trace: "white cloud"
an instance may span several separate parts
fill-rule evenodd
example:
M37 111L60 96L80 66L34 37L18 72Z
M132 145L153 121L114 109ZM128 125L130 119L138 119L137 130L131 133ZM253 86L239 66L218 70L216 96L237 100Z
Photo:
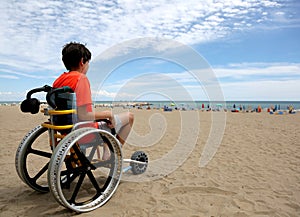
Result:
M237 83L233 83L225 84L221 84L224 94L226 100L252 100L256 101L257 99L262 100L280 101L284 100L289 101L298 101L300 100L298 92L300 84L300 79L291 79L293 80L273 81L248 81L241 83L243 84Z
M233 23L238 24L245 20L251 20L256 16L260 16L260 14L249 13L250 9L255 9L261 7L268 9L279 7L278 3L267 1L253 1L249 2L237 1L220 1L215 3L208 1L200 3L197 1L163 1L156 2L134 1L118 1L118 3L109 1L100 2L92 0L83 2L73 1L48 1L28 0L13 2L7 0L2 3L0 19L0 23L2 31L0 35L2 49L8 54L26 58L41 64L48 63L49 57L57 55L62 45L70 40L75 40L86 42L94 49L99 52L106 48L122 41L139 37L155 36L166 37L177 40L183 43L192 44L215 39L229 34ZM233 18L237 22L232 22ZM76 7L76 14L74 11ZM0 53L1 56L5 54Z
M93 98L94 97L97 99L101 99L102 97L107 98L114 98L116 95L117 94L113 92L109 92L105 90L100 90L96 91L92 91Z
M19 77L12 75L0 75L0 78L13 79L19 79Z
M24 98L24 93L10 91L6 92L8 91L4 92L5 91L1 92L0 90L0 101L19 101Z
M239 63L235 64L229 64L229 66L215 68L214 71L216 74L218 78L223 78L227 77L234 78L241 78L245 76L252 77L257 80L257 76L268 76L269 79L275 79L277 80L276 76L283 77L291 77L296 76L300 77L300 64L288 63Z

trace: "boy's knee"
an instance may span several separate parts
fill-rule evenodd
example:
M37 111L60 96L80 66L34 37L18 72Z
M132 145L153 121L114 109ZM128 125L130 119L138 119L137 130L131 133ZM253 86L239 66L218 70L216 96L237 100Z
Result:
M129 119L132 123L134 119L134 114L130 112L128 113Z

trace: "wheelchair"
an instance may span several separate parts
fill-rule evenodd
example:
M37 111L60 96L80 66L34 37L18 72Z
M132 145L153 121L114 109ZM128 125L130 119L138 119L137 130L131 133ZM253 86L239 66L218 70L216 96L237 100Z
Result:
M19 145L15 157L15 164L18 175L22 181L37 192L45 193L50 191L58 203L65 207L78 213L91 211L100 207L106 203L112 196L116 190L120 182L123 172L131 171L135 175L144 173L148 165L148 157L144 151L137 151L133 153L130 159L123 159L121 145L116 137L114 129L110 131L100 129L94 125L100 121L107 122L107 120L102 120L78 122L76 117L76 97L71 88L65 87L55 89L46 85L29 91L21 106L21 111L35 114L40 111L40 101L35 98L31 98L32 94L39 92L46 92L46 100L48 105L41 110L50 119L28 132ZM103 150L104 144L108 147L111 157L107 160L102 160ZM129 166L122 166L127 163Z

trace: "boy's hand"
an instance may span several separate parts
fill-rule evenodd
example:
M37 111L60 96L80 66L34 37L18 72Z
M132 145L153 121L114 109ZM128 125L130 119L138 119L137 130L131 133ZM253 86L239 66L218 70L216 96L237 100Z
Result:
M113 116L112 119L111 117L107 123L107 126L111 129L111 133L114 135L116 135L115 126L115 120Z
M109 122L107 124L110 129L115 128L115 121L114 117L110 118L109 117Z

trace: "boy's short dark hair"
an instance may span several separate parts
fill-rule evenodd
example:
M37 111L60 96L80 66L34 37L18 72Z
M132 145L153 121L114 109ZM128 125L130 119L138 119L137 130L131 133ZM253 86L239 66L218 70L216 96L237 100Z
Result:
M91 59L91 53L83 44L75 42L70 42L63 47L62 54L62 60L67 70L72 70L72 68L74 68L78 67L81 60L83 57L83 64Z

